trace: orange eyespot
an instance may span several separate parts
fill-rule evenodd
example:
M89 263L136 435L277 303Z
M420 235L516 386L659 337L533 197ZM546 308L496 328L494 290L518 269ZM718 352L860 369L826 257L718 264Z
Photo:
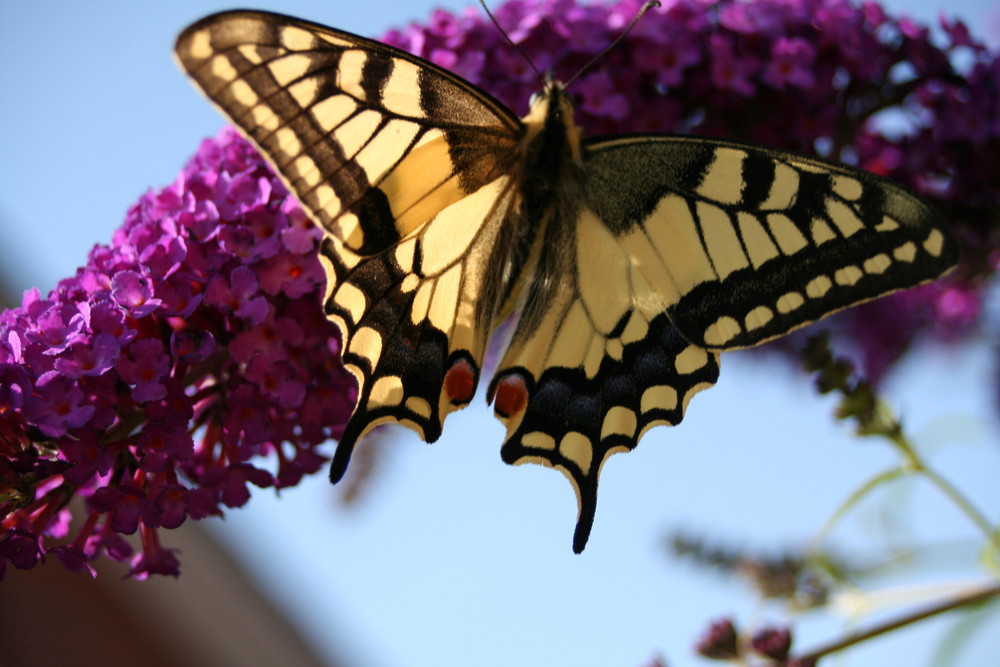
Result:
M517 373L511 373L497 382L494 401L494 409L497 415L506 419L524 410L528 400L528 389L523 376Z
M470 362L462 357L454 361L446 373L444 382L445 392L453 404L459 405L468 403L474 395L476 383L476 371Z

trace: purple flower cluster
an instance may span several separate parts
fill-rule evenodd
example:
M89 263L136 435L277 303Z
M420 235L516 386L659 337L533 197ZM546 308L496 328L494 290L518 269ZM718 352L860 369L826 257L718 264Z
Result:
M26 569L51 553L72 570L84 569L100 554L131 562L131 575L177 574L178 560L159 540L159 531L245 504L250 486L291 486L323 464L315 446L338 436L355 403L354 381L340 364L337 330L324 318L320 300L325 279L316 254L320 235L251 146L227 130L216 141L206 141L174 185L140 199L109 246L95 247L86 266L44 298L36 290L26 294L21 307L0 314L0 576L7 562ZM587 132L681 132L730 137L841 159L889 176L933 198L954 225L966 255L951 279L846 314L842 327L861 344L871 371L882 373L921 329L953 340L979 323L983 287L999 261L994 230L1000 197L1000 62L960 24L943 22L939 37L905 19L892 19L875 3L855 5L843 0L669 0L640 21L626 39L572 85L580 123ZM512 0L496 9L497 20L537 67L568 79L617 36L640 9L640 0L579 6L574 0ZM426 24L388 33L384 40L453 70L522 112L542 82L485 18L471 11L458 16L438 11ZM122 537L140 532L139 552Z
M877 301L873 306L849 310L838 318L839 329L857 343L870 378L877 381L921 330L955 341L978 325L985 282L1000 262L994 231L1000 202L1000 58L971 37L964 24L943 19L936 34L906 18L892 18L875 2L854 3L847 0L665 0L661 8L648 11L622 43L571 84L579 124L590 134L634 132L686 133L733 138L839 160L885 175L929 197L953 224L962 244L963 263L946 281ZM540 71L550 70L564 81L575 75L601 47L615 39L644 3L640 0L579 6L575 0L511 0L494 11L500 24ZM535 73L483 16L470 10L458 17L437 11L426 24L389 32L383 40L447 67L486 89L520 113L527 110L528 97L542 85Z
M739 634L731 618L721 618L711 623L695 644L695 650L701 656L714 660L745 664L749 656L767 658L774 667L805 667L814 665L813 660L787 660L792 644L792 634L788 628L765 626L757 630L744 639Z
M323 316L321 298L326 279L316 253L321 235L253 148L229 129L205 143L172 186L146 195L132 208L109 246L95 246L87 264L43 299L36 289L26 293L21 307L0 314L0 576L7 562L28 569L50 553L71 570L83 569L102 553L116 560L130 559L132 576L179 573L175 553L160 544L158 530L241 506L249 499L249 485L278 488L292 485L324 464L315 447L338 435L354 407L355 382L340 364L338 332ZM71 525L70 501L77 496L84 501L71 510L84 514ZM141 548L137 551L122 537L139 531Z

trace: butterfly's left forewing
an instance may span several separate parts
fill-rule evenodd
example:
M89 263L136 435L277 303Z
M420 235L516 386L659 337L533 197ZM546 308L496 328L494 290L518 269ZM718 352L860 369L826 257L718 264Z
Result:
M261 149L294 195L327 234L320 252L329 276L325 311L344 333L344 361L359 380L359 404L340 441L331 474L335 479L343 473L355 442L376 424L392 421L408 425L430 442L439 436L443 419L451 411L466 404L474 394L495 305L483 283L504 259L495 249L502 220L512 201L511 176L523 130L520 120L490 96L439 67L386 45L291 17L258 12L238 11L213 15L189 27L178 39L176 53L182 66L207 95Z

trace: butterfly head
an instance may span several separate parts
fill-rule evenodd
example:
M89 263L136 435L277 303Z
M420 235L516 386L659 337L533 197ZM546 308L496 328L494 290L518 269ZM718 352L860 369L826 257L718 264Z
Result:
M573 153L577 153L580 140L579 128L574 123L574 111L572 102L563 83L555 79L552 74L548 73L545 78L545 84L543 89L533 94L529 101L530 106L528 114L521 119L529 128L529 136L544 129L550 132L565 132Z

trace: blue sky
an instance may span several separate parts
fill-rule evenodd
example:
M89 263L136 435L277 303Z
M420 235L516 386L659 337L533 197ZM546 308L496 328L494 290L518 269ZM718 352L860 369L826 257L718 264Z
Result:
M562 476L537 466L507 467L498 458L502 430L478 397L470 409L452 416L439 443L426 447L408 432L399 431L388 446L392 456L360 506L343 511L322 475L280 496L260 492L245 509L231 512L217 529L300 627L322 648L372 667L443 665L640 665L660 651L676 666L695 664L688 647L710 618L723 614L780 618L772 609L761 610L741 584L697 572L665 557L659 542L667 529L682 527L768 549L799 544L816 530L851 489L895 460L885 445L852 440L848 427L830 422L831 401L815 397L807 380L772 360L730 353L718 387L695 398L682 426L653 430L634 453L611 460L603 472L601 502L590 543L582 557L570 552L576 500ZM108 241L129 206L147 188L168 184L202 139L222 127L222 118L188 83L171 60L175 34L196 18L232 5L207 1L183 0L166 3L100 2L0 3L0 44L0 135L6 158L0 162L0 274L19 291L34 285L47 290L82 263L91 245ZM999 519L993 363L986 343L964 350L929 350L890 379L887 392L919 444L933 452L933 461ZM468 3L389 0L361 3L298 0L261 6L370 36L428 15L432 6L461 7ZM926 576L927 581L974 575L973 532L960 516L920 484L892 498L904 504L916 540L955 540L955 562ZM949 622L932 622L874 645L845 664L922 664ZM848 548L883 544L882 505L872 502L838 536ZM964 0L946 5L976 28L998 24L989 0ZM835 632L837 625L808 619L802 626L802 647L816 643ZM921 20L933 20L942 4L896 2ZM972 649L982 656L991 648L982 638Z

